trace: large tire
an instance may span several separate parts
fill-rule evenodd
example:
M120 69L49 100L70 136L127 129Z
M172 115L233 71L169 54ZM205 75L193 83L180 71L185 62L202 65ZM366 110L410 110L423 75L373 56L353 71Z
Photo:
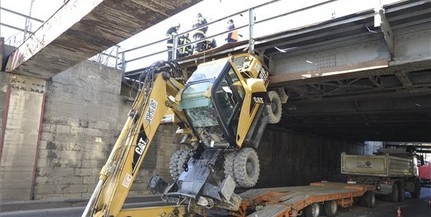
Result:
M229 177L230 175L232 179L236 178L234 176L234 163L235 153L237 152L229 152L225 153L224 170L225 178Z
M376 200L375 193L374 191L368 191L364 193L364 194L361 198L361 205L370 208L375 208L376 204Z
M274 124L278 123L281 119L282 115L282 105L280 97L276 91L269 91L268 94L271 104L272 105L267 105L268 115L268 120L270 124Z
M258 180L260 171L259 162L258 156L256 152L253 148L243 148L236 154L233 162L234 168L234 178L239 187L244 187L249 188L255 186Z
M415 182L415 188L414 192L410 192L412 198L417 199L421 198L420 197L421 191L421 184L419 179L416 179Z
M338 208L337 202L336 200L332 200L330 201L326 201L323 205L324 210L324 214L328 217L331 217L336 216Z
M388 200L392 202L398 202L400 197L399 192L399 188L397 183L395 182L392 186L392 191L388 196Z
M318 203L314 203L308 206L304 209L304 213L305 217L318 217L320 214L320 207Z
M171 157L169 164L170 173L171 177L175 180L177 180L180 175L185 169L184 170L184 165L187 163L190 158L190 156L191 150L177 150Z

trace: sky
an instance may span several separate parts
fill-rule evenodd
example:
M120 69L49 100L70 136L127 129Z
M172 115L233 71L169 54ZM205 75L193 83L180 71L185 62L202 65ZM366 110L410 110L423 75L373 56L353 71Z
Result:
M188 9L163 21L120 43L120 51L126 50L140 46L160 40L166 37L166 32L168 28L178 23L181 23L180 33L191 29L193 20L197 13L201 13L210 22L224 18L224 19L210 26L207 35L211 35L221 32L226 31L226 20L232 18L237 27L244 24L248 23L248 12L241 15L229 16L230 15L273 0L205 0ZM292 29L335 18L356 12L372 8L380 4L385 4L399 0L339 0L316 8L293 14L271 21L266 22L255 26L255 36L259 36ZM0 0L0 6L45 21L64 4L65 0ZM254 13L257 21L263 20L271 16L284 13L295 10L321 2L326 0L309 0L305 1L297 0L279 0L269 6L255 9ZM24 29L26 22L25 18L1 10L0 18L0 22L4 23ZM165 49L167 44L163 41L158 44L131 52L126 52L126 59L131 59L140 56L153 53ZM155 61L166 58L167 54L162 54L153 57L138 61L131 62L127 64L128 71L138 68L142 68L150 64ZM15 39L15 43L22 43L23 36L22 32L1 26L0 31L0 35L10 40ZM31 31L35 31L41 24L40 22L32 21L29 27ZM248 28L238 30L244 40L248 39ZM225 34L215 38L219 46L225 43Z

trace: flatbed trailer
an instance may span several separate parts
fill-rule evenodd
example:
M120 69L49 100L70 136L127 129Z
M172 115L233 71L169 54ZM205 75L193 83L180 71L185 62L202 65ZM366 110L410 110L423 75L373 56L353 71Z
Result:
M305 217L316 217L323 214L329 217L336 216L338 206L345 207L352 206L354 203L371 208L375 207L375 186L371 185L354 184L331 182L316 182L306 186L279 187L277 188L268 188L252 189L239 194L241 198L241 204L238 211L216 210L208 210L203 212L203 216L214 216L211 214L216 214L216 216L253 217L294 217L298 216ZM185 205L166 204L157 206L136 208L127 208L120 211L118 217L143 216L171 216L175 217L184 216L189 216L187 210L190 208Z
M275 188L253 189L240 194L242 201L240 211L230 214L233 216L243 217L248 216L252 217L256 216L275 217L293 217L299 215L309 217L316 217L323 212L327 216L336 216L338 206L345 207L352 206L355 201L363 206L371 207L375 207L375 187L371 185L352 184L331 182L316 182L306 186L283 187ZM319 210L322 204L323 210Z

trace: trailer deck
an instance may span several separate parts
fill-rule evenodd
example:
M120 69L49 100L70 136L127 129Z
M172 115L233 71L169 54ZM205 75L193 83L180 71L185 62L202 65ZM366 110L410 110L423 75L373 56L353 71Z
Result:
M358 201L363 201L362 205L374 207L374 201L370 201L367 203L363 198L368 194L370 195L368 199L371 200L375 200L374 193L375 187L371 185L350 184L330 182L316 182L306 186L283 187L275 188L253 189L240 194L243 199L240 212L230 214L237 216L244 216L289 217L298 215L308 207L314 204L326 203L334 200L338 206L345 207L353 206L354 198L358 198Z

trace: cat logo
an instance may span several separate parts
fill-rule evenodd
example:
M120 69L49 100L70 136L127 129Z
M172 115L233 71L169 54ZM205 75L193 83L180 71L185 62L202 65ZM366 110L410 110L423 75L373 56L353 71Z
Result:
M148 142L149 141L145 141L142 137L139 140L139 141L135 149L135 152L139 154L140 155L142 155L144 151L146 146L147 146Z

